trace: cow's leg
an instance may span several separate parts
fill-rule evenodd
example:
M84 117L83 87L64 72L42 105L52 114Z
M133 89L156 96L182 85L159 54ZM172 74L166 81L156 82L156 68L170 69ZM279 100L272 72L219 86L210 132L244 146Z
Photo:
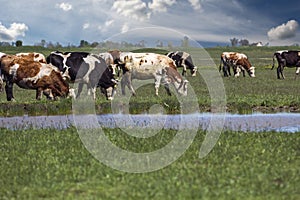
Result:
M285 79L285 77L283 73L283 68L281 65L277 67L277 78L280 79L281 79L282 76L282 79ZM281 77L280 78L280 76L281 76Z
M36 89L36 98L37 100L41 100L41 96L42 96L43 89L39 87L39 88Z
M241 68L237 66L235 68L235 77L239 77L240 76Z
M298 75L299 75L300 71L300 62L299 60L296 64L296 70L295 75L296 73L295 78L295 80Z
M135 97L136 93L132 85L131 73L129 72L125 72L127 73L124 73L122 77L121 84L122 95L125 95L125 86L127 86L129 90L133 91L132 92L132 96L133 94Z
M185 63L183 62L185 61L182 61L183 71L182 72L182 76L185 76L187 69L187 67Z
M126 83L125 77L124 76L121 80L121 89L122 95L126 95L125 89Z
M156 75L155 78L155 92L156 96L158 96L159 88L162 78L162 76L160 75ZM169 93L171 91L168 91L169 89L168 87L167 92ZM165 83L164 85L166 85ZM165 87L166 89L166 86Z
M245 70L242 66L241 69L241 70L243 74L243 77L245 77Z
M171 96L172 95L169 87L169 84L166 83L165 82L164 87L166 90L168 95Z
M15 101L13 94L13 83L9 81L6 81L5 89L6 93L7 101Z
M79 83L78 85L78 89L76 97L77 99L79 97L82 91L83 87L83 83Z
M229 66L223 65L223 69L222 67L223 71L224 77L228 77L227 68Z
M92 87L91 90L93 96L93 100L96 100L96 87Z
M127 83L127 86L129 90L131 90L133 96L137 95L136 94L136 93L132 85L132 81L130 78Z

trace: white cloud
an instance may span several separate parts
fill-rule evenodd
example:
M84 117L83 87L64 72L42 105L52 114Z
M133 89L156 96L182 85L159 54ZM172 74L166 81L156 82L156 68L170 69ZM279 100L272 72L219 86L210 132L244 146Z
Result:
M89 28L90 26L90 24L89 23L85 23L84 25L83 23L83 28L84 30Z
M124 33L128 31L129 29L129 25L126 23L122 26L121 33Z
M111 26L114 22L114 20L109 20L105 22L105 26L107 27Z
M151 4L149 1L148 6L153 12L165 12L167 11L167 7L170 6L171 6L176 3L176 0L153 0Z
M29 30L28 29L28 26L23 23L12 23L9 28L6 28L0 21L0 40L5 41L11 41L15 40L18 36L25 36L25 31Z
M199 0L189 0L190 3L195 10L200 10L201 8L201 6Z
M298 28L299 26L298 22L294 20L291 20L286 23L276 27L271 28L268 32L268 38L271 40L281 40L291 38L295 36Z
M143 21L150 18L150 13L148 12L146 3L140 0L117 0L113 3L112 10L117 11L117 13L123 16L133 18L133 19Z
M64 11L68 11L72 9L72 5L70 3L66 3L62 2L64 3L56 4L56 8L57 7L63 10Z

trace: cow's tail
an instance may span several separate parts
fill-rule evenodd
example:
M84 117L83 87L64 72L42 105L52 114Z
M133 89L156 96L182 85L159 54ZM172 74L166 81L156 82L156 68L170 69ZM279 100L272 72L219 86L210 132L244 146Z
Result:
M275 58L276 54L274 52L273 57L273 61L271 70L273 70L275 65Z

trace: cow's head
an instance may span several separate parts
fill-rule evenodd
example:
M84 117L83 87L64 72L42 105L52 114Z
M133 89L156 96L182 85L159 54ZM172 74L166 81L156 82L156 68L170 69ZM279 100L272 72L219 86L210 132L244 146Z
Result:
M178 71L172 68L168 67L167 69L166 67L166 75L165 80L167 84L173 84L178 94L185 96L187 96L187 85L188 81L183 79L179 73L178 72Z
M191 73L193 77L196 76L197 71L197 67L195 66L192 70L191 68Z
M251 66L248 71L249 76L251 77L255 77L255 67L253 66Z

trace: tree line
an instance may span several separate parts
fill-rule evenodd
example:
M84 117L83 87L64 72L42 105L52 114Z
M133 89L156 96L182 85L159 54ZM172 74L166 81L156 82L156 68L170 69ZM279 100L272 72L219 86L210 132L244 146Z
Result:
M33 46L37 46L46 48L50 48L71 47L87 47L114 48L128 48L135 47L142 48L146 47L147 43L147 41L143 40L133 43L125 41L119 42L110 41L96 42L89 42L86 40L80 40L79 44L77 45L72 44L68 44L64 46L58 42L53 42L44 40L43 38L42 40L33 44ZM23 42L22 40L18 40L14 42L1 42L0 40L0 46L14 46L18 47L23 46ZM165 44L160 40L155 41L156 47L162 47L166 46L169 47L173 47L173 42L169 41ZM184 47L188 47L189 45L189 38L185 35L181 41L181 46Z

